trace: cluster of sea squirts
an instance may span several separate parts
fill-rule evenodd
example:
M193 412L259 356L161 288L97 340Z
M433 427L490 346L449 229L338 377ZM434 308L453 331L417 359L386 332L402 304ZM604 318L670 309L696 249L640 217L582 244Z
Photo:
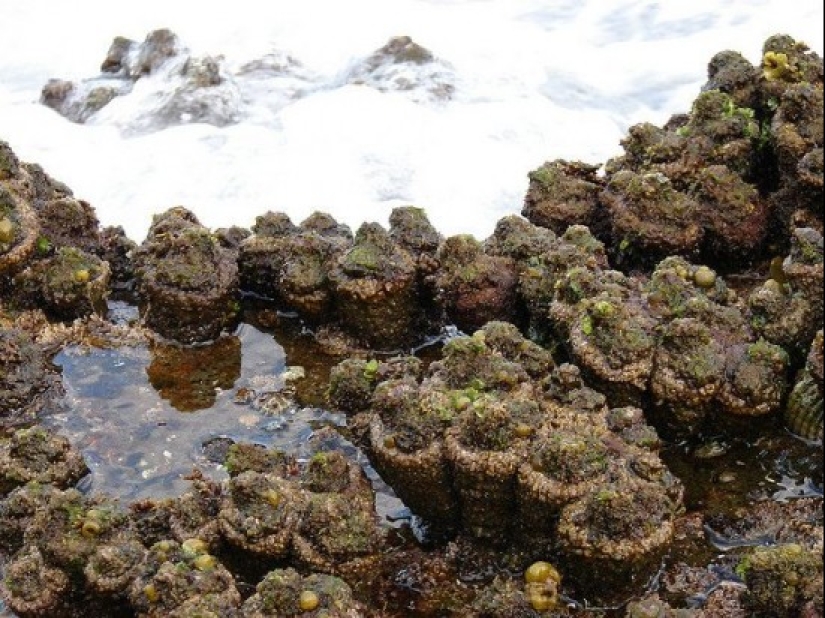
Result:
M823 67L821 57L784 34L765 41L761 68L734 51L720 52L709 62L707 83L689 113L674 116L662 127L644 123L630 128L620 156L599 167L556 159L531 172L522 215L504 217L484 242L466 234L442 238L419 207L393 209L388 228L367 222L355 232L321 212L296 225L284 213L265 213L251 227L210 231L187 208L175 207L155 217L146 239L138 246L118 228L100 228L92 207L34 164L20 162L7 144L0 142L0 367L0 416L3 428L32 424L59 388L36 332L41 325L105 315L110 293L136 301L142 324L156 335L184 346L215 339L238 323L246 298L263 298L297 314L322 339L336 339L368 358L343 361L330 376L329 404L350 414L350 428L375 468L414 512L431 523L493 546L530 546L584 566L650 562L668 546L681 505L681 486L658 458L659 435L684 436L756 416L783 415L790 430L809 440L822 440L823 196ZM18 551L7 570L5 596L20 615L49 615L38 603L61 603L66 590L92 589L112 598L127 598L139 615L184 615L202 601L218 613L240 605L240 598L209 549L218 539L240 550L336 576L352 556L334 537L309 542L307 535L339 526L366 534L364 554L378 553L369 492L336 498L274 470L244 470L221 488L196 478L188 502L207 502L202 519L210 534L187 521L175 532L173 515L153 515L158 505L133 506L131 515L68 488L79 478L53 437L43 436L45 463L10 464L39 433L23 428L0 443L2 505L7 552ZM409 351L450 324L461 332L444 343L443 358L427 367ZM100 586L95 559L122 566L124 581ZM175 574L187 570L210 580L192 598ZM273 578L300 596L300 575L280 571ZM52 547L55 530L74 540L69 549ZM522 595L525 611L537 611L542 600ZM47 469L53 455L66 479Z

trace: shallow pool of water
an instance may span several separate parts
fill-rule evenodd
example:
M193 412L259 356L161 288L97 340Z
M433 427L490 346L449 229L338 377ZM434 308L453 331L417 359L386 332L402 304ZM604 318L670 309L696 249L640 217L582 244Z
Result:
M60 352L54 362L61 367L66 394L61 411L43 420L68 438L83 452L92 474L82 483L85 490L112 494L124 499L178 495L189 483L181 478L197 466L218 480L226 476L221 466L208 458L203 446L218 438L253 442L297 452L313 432L313 423L341 421L321 409L298 406L291 396L289 379L298 372L288 367L284 350L271 335L244 323L235 332L208 345L191 348L159 343L106 349L71 346Z

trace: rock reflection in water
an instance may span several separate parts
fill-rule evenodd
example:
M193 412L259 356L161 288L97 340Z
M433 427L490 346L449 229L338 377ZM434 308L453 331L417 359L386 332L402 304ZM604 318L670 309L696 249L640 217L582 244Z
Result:
M270 336L245 323L235 334L206 347L178 348L167 345L141 346L110 349L67 347L54 360L62 369L66 395L63 410L44 421L70 439L82 451L92 472L87 488L128 499L177 495L189 486L183 478L195 465L218 481L226 476L221 467L208 461L201 446L219 436L238 441L249 441L293 450L306 441L311 432L310 423L329 416L323 411L289 405L272 405L273 400L292 402L285 394L285 381L295 371L288 371L283 348Z
M167 399L173 407L182 412L191 412L211 407L215 403L218 391L232 388L241 374L241 341L237 335L221 337L208 345L194 346L182 346L173 342L165 343L158 342L151 345L151 361L146 371L150 382L163 399Z

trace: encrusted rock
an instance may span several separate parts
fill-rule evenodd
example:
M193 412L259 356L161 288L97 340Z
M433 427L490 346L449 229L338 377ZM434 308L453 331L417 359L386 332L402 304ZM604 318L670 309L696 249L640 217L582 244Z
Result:
M232 252L222 247L208 229L200 225L192 213L180 206L155 217L146 239L136 253L136 276L142 317L148 326L163 336L186 344L212 340L235 321L239 307L237 303L238 287L237 263Z

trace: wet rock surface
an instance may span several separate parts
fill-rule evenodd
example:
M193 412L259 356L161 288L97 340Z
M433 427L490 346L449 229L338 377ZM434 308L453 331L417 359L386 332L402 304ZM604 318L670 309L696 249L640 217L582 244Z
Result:
M562 616L582 613L610 616L814 616L822 614L822 59L786 34L766 40L760 67L731 51L719 52L708 65L708 82L689 111L661 126L636 124L622 143L625 152L603 167L556 159L529 173L523 216L504 217L490 238L441 237L417 206L395 208L386 228L369 222L355 232L319 211L296 226L284 213L265 212L251 229L208 230L183 206L159 214L140 246L116 228L101 230L92 206L36 165L19 161L10 146L0 141L0 551L4 578L0 590L7 608L21 616L102 615L121 616ZM145 384L160 400L140 411L122 402L132 386L114 380L134 367L90 377L101 401L154 425L122 425L172 439L184 430L179 418L158 414L167 407L208 424L230 423L261 430L259 442L229 432L198 434L196 469L173 473L186 489L162 496L148 462L179 458L178 447L121 463L144 471L148 494L124 504L93 487L101 459L77 438L104 441L104 418L81 404L71 354L130 361L120 347L141 355ZM170 31L154 31L142 44L116 38L100 70L129 89L173 69L187 85L168 107L176 122L225 115L233 96L217 58L190 58ZM390 41L350 76L369 85L372 74L418 95L422 84L441 84L427 96L449 97L451 86L432 72L443 69L431 52L401 36ZM103 84L51 82L43 98L76 120L91 120L119 98ZM301 367L251 367L243 321L278 331ZM275 447L271 438L297 417L307 427ZM136 304L136 312L120 314L110 295ZM218 100L186 98L225 87Z
M155 218L146 239L135 253L137 291L143 318L152 328L165 337L187 344L212 340L233 323L238 310L238 268L235 254L221 245L212 233L201 225L190 211L178 206Z
M158 29L148 33L144 41L139 43L120 36L114 39L101 65L99 76L75 82L59 79L50 79L41 91L41 102L77 124L92 121L111 104L121 104L128 94L130 99L161 100L161 105L151 114L142 114L138 108L130 122L123 128L132 134L158 130L168 126L202 121L221 127L237 122L242 97L237 86L221 67L221 59L210 56L192 56L174 32L167 29Z
M397 36L389 39L385 45L378 49L374 53L352 68L347 77L347 83L372 86L384 91L406 93L415 101L425 100L438 101L450 100L455 88L455 77L449 64L436 58L430 50L417 43L409 36Z

